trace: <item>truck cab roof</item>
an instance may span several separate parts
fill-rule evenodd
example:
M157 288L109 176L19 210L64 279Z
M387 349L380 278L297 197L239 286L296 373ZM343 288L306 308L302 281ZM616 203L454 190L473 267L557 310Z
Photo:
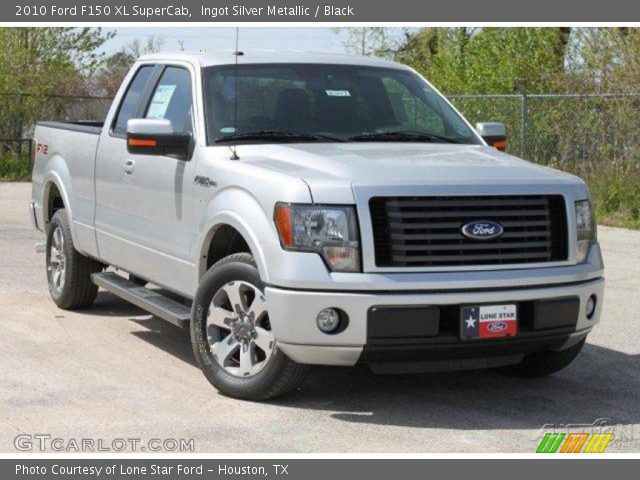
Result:
M287 51L277 50L241 50L244 54L238 58L241 64L298 63L359 65L373 67L402 69L407 70L406 66L391 61L378 58L355 55L317 52L308 52L291 50ZM152 61L185 61L203 67L233 64L237 60L233 50L220 50L213 52L166 52L144 55L139 58L139 62Z

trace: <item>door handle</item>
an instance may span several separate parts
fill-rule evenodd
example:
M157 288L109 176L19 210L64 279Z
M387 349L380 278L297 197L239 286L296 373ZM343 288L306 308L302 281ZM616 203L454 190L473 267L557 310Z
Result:
M123 165L123 170L124 168L125 173L129 175L133 173L135 165L135 161L133 160L126 160Z

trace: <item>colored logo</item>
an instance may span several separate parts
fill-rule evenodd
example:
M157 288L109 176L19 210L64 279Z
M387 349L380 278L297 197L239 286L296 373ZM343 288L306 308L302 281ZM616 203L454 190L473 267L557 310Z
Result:
M489 324L487 328L491 331L494 332L499 332L504 330L508 327L507 326L504 322L493 322Z
M609 432L603 433L589 433L585 432L575 433L560 432L554 433L549 432L545 434L537 448L536 453L603 453L613 438L613 434Z
M477 240L488 240L496 238L502 235L504 230L502 225L492 221L485 220L483 221L476 221L470 222L462 226L462 234L469 238Z

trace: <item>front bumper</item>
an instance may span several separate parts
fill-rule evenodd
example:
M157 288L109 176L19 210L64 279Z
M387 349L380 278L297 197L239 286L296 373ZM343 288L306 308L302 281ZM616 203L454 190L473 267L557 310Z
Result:
M545 286L482 288L459 290L436 290L409 292L358 292L307 290L298 290L268 286L266 290L271 326L280 348L291 358L299 363L329 365L353 365L361 361L376 365L406 363L420 366L420 371L435 370L479 368L517 363L525 353L550 349L561 350L583 339L598 321L602 310L604 291L604 279L599 277L590 280ZM368 329L370 312L373 307L413 306L418 307L438 307L452 318L461 304L492 304L517 303L524 306L543 300L572 299L579 301L575 322L558 328L545 328L535 331L521 331L513 339L462 341L454 329L434 337L415 339L393 344L381 344L370 337ZM348 314L348 327L336 334L325 334L316 327L316 317L319 311L328 307L338 308ZM589 319L586 314L586 302L593 294L597 299L595 312Z

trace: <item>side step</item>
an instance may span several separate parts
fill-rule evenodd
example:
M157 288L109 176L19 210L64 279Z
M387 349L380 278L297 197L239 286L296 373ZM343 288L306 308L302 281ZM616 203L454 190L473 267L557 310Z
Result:
M155 291L140 286L113 272L92 273L92 282L96 285L156 316L182 328L189 328L190 318L190 309L186 306L167 297Z

